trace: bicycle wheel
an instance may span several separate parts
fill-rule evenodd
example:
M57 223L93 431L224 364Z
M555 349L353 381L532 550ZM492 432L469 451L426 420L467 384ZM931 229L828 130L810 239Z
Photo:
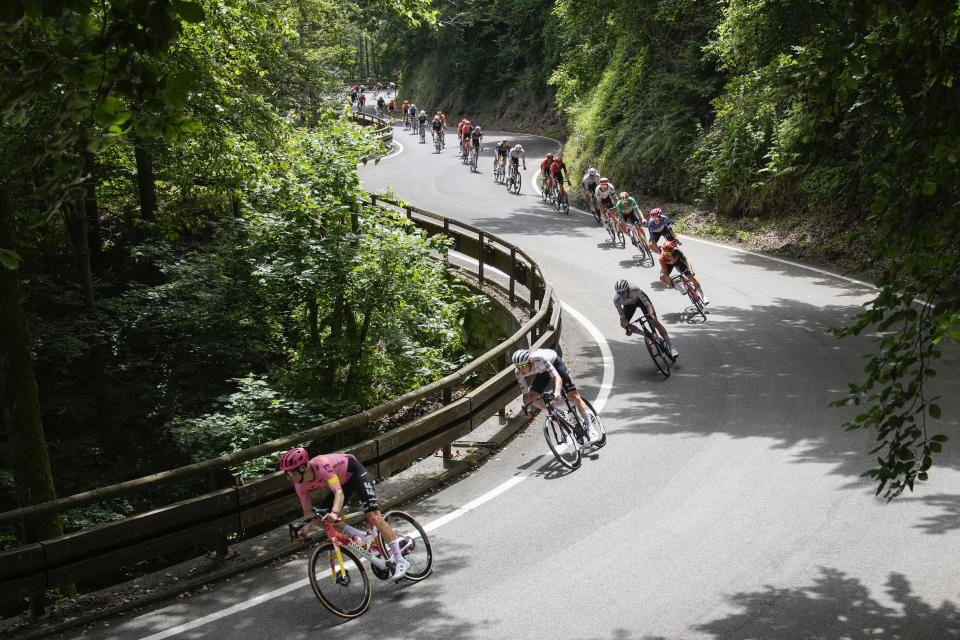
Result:
M561 201L560 206L562 210L565 215L569 215L570 210L568 196L566 191L564 190L562 194L560 199Z
M471 164L471 169L473 172L477 172L478 156L479 152L476 148L472 153Z
M687 295L693 303L698 313L706 320L706 316L704 312L704 304L698 293L692 284L692 283L687 282Z
M614 226L616 237L616 242L614 243L621 245L621 247L625 248L625 239L621 228L620 227L619 223L615 223Z
M333 613L344 618L354 618L363 614L369 606L372 596L372 588L368 574L359 557L349 547L339 547L341 562L337 558L337 548L329 541L321 544L314 549L309 561L309 580L315 594L324 606Z
M593 197L591 197L590 202L591 210L597 222L602 225L603 221L600 212L599 206Z
M605 218L604 225L607 231L611 241L615 244L617 243L616 234L614 227L612 223L609 218Z
M602 448L606 443L606 432L599 415L594 408L590 401L585 398L582 398L591 413L595 418L594 427L600 432L601 436L598 440L590 445L595 449Z
M644 339L648 352L656 367L665 377L669 377L670 373L670 361L663 349L659 341L654 339L651 335L644 333Z
M544 422L544 434L551 451L561 464L571 469L577 469L581 463L581 455L580 448L575 439L571 428L563 419L548 414Z
M397 535L401 554L411 564L404 578L411 581L420 581L427 577L432 571L434 561L431 543L426 533L419 523L411 516L405 512L399 511L391 511L383 515L385 520ZM381 548L387 549L381 538Z
M521 189L522 181L521 175L518 171L514 173L513 184L513 190L515 194L519 194Z

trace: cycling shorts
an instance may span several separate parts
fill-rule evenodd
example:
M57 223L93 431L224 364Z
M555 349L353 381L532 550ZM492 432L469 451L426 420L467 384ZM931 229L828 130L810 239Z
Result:
M660 232L649 230L650 242L657 243L661 237L665 237L671 241L676 241L676 238L672 230L668 228L665 228Z
M362 503L365 513L379 511L380 507L373 486L373 478L361 463L354 457L349 455L347 470L351 475L350 479L341 485L346 500L357 499ZM330 492L324 504L324 508L332 508L334 497L334 492Z
M608 210L614 207L612 196L607 197L599 199L599 202L604 205Z
M631 210L628 214L620 214L620 217L628 224L636 226L639 226L640 222L635 210Z
M593 183L587 183L586 187L593 193L595 194L596 189L599 183L595 182Z
M561 357L559 355L552 363L554 368L560 376L562 381L562 389L566 392L575 391L576 387L572 380L568 370ZM552 393L553 387L553 377L547 372L543 372L534 376L530 386L532 392L541 393L549 389Z
M496 155L499 156L505 156L509 153L510 149L503 149L497 146L496 151Z
M624 318L629 322L630 322L639 306L640 305L628 304L623 307ZM642 308L641 311L642 315L647 315L647 311L646 308ZM653 307L652 302L651 304L648 297L646 301L650 306L652 310ZM655 310L651 317L656 318L656 314Z

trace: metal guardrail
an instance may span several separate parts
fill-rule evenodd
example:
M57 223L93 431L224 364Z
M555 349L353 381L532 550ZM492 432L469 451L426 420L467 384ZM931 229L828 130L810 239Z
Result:
M205 494L107 524L0 552L0 599L7 600L104 575L121 567L213 542L221 555L226 554L228 536L240 536L253 527L277 521L281 516L295 517L299 505L283 473L276 473L240 485L229 471L240 463L288 449L293 446L369 424L401 408L439 396L443 407L387 432L342 449L357 456L377 479L385 478L462 437L507 405L517 395L512 368L502 368L508 351L519 345L537 347L555 345L561 329L561 305L550 284L545 280L538 264L518 247L479 228L420 209L373 196L371 206L389 206L403 212L413 224L431 234L442 234L451 239L457 252L477 259L477 277L482 286L488 280L486 269L493 266L510 278L506 292L514 303L525 289L533 317L504 342L454 373L421 388L360 413L225 456L48 502L0 514L0 524L28 524L44 514L59 513L181 481L206 478L211 489ZM488 380L471 384L481 368L492 364L501 370ZM454 401L454 389L467 391Z
M377 116L355 111L351 111L350 115L352 119L364 125L377 127L374 133L384 144L391 142L393 138L393 128L386 120Z

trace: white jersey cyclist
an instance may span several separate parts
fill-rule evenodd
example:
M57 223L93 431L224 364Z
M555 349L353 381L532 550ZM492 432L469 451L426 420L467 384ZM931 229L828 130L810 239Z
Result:
M607 200L611 203L608 206L612 207L614 202L616 201L617 195L614 185L608 181L605 185L602 180L594 192L595 195L598 200Z
M593 187L595 188L599 186L599 182L600 178L599 174L594 170L593 174L589 172L584 175L582 179L582 183L585 189Z
M549 393L557 397L562 391L573 402L588 430L591 442L595 442L600 436L600 432L595 428L591 413L577 390L566 366L555 350L542 348L532 351L521 349L514 352L512 359L515 369L515 376L522 390L524 405L531 404L541 409L546 408L543 400L538 398L539 395ZM527 381L527 377L534 377L530 385Z

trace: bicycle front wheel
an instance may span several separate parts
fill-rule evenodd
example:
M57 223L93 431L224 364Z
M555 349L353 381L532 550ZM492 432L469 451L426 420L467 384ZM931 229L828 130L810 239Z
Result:
M606 443L606 432L599 415L594 408L590 401L585 398L582 398L589 410L589 413L595 418L593 427L600 432L600 438L591 445L594 449L602 448Z
M620 227L619 223L615 223L614 228L615 226L616 242L617 244L621 245L621 247L625 248L625 240L624 235Z
M693 303L698 313L706 320L706 316L704 312L704 304L697 291L693 286L692 283L689 283L687 289L688 296Z
M396 534L401 554L411 564L404 578L411 581L420 581L427 577L432 571L434 559L430 540L421 525L410 515L402 511L391 511L385 514L383 518ZM381 548L385 549L389 548L383 542L381 537Z
M647 350L657 369L666 377L670 377L670 362L659 341L655 340L650 335L645 335L644 338Z
M569 209L570 211L568 196L565 190L561 196L561 204L562 210L564 214L569 215Z
M555 416L547 415L544 424L544 434L551 451L560 463L570 469L577 469L581 463L581 455L580 448L576 441L571 427L563 420Z
M354 618L363 614L369 606L372 596L372 588L368 574L359 557L347 547L336 547L330 542L325 542L316 547L309 560L309 580L315 594L322 604L331 612L344 618Z

